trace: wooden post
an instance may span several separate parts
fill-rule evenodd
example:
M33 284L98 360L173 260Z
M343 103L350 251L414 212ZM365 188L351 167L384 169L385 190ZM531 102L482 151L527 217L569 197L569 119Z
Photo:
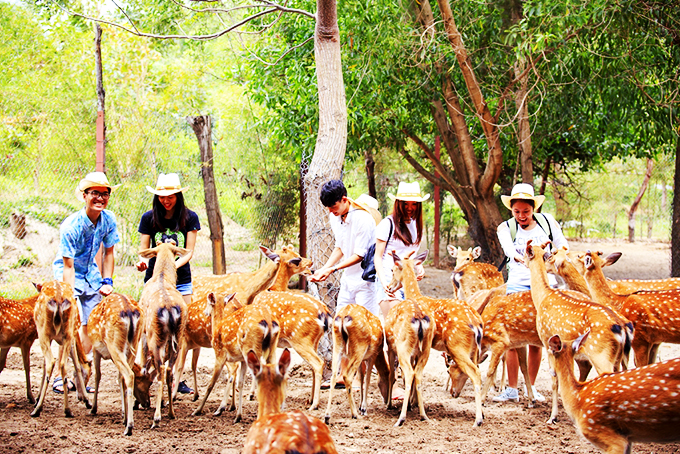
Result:
M197 138L201 156L201 172L204 184L204 191L206 210L208 218L209 227L211 232L213 267L213 274L225 274L226 270L226 262L223 238L223 226L214 178L213 165L213 156L211 122L211 116L207 116L187 117L187 121L192 127Z
M96 171L106 172L105 157L105 143L106 137L105 114L105 92L103 84L102 56L101 53L101 43L102 31L98 23L95 27L95 65L96 81L97 103L96 136Z
M441 206L440 189L439 185L434 185L434 235L433 246L434 250L433 261L434 268L439 268L440 234L440 226ZM440 157L440 137L436 135L435 142L435 156L438 161ZM435 178L439 178L439 174L435 171Z

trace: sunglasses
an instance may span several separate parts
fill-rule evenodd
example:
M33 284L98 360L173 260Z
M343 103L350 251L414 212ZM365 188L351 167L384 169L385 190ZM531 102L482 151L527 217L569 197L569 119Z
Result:
M101 192L94 190L90 190L92 191L86 191L85 193L90 195L95 198L100 198L104 200L108 200L110 196L110 192Z

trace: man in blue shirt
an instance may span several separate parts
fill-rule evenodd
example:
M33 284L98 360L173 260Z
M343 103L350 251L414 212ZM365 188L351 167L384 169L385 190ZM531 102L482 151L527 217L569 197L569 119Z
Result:
M86 353L90 352L92 345L87 333L87 322L92 309L106 296L113 292L114 245L120 241L116 225L116 218L111 211L106 210L111 192L118 186L111 186L106 176L103 172L92 172L80 181L76 189L76 197L85 203L84 208L66 218L62 223L60 229L60 242L57 256L53 264L54 278L72 286L81 308L81 319L80 338ZM104 251L101 271L94 260L101 245Z

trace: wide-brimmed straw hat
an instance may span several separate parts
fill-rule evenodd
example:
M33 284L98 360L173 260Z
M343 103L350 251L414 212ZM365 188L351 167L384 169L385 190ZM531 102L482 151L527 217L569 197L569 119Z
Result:
M161 173L158 178L155 188L148 186L145 187L149 192L159 196L167 196L181 192L183 192L189 188L181 186L178 174L174 173L166 174Z
M393 200L409 201L422 202L430 198L430 194L426 194L423 196L420 190L419 184L418 182L408 183L404 182L400 182L398 186L397 195L389 194L387 196Z
M514 186L510 196L501 195L501 199L503 203L508 209L512 209L511 204L513 200L532 200L534 203L534 210L537 210L545 200L545 196L542 195L534 196L534 189L532 185L525 183L519 183Z
M108 180L107 176L102 172L93 172L87 174L78 184L75 190L75 195L78 201L83 202L83 195L86 190L93 187L106 187L112 192L121 185L111 185Z

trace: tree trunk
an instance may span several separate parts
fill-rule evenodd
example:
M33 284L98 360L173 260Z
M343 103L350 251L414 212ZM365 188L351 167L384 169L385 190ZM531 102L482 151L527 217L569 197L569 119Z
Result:
M187 117L187 121L192 127L197 138L201 156L201 172L204 184L204 193L206 209L210 231L211 231L212 250L213 274L225 274L226 270L226 262L224 245L223 240L223 225L215 183L213 168L213 155L211 121L211 116L207 116Z
M337 10L335 0L317 0L317 20L315 32L315 55L319 104L319 127L314 155L304 181L307 206L307 228L309 255L316 267L323 267L334 247L334 238L328 222L328 213L322 205L319 198L321 186L330 179L340 179L345 154L347 135L347 110L341 62L341 51L339 39L339 29L337 23ZM338 285L337 277L333 275L326 281L318 286L319 295L330 308L335 308Z
M377 199L377 194L375 178L375 161L373 155L372 150L368 149L365 153L365 165L367 178L368 192L369 195Z
M101 45L102 31L100 25L96 23L95 28L95 65L96 81L97 103L96 136L96 170L102 172L106 171L105 147L106 137L105 112L105 92L103 84L103 73L102 64Z
M628 241L632 243L635 241L635 214L642 198L648 186L651 176L653 168L654 163L652 159L648 157L647 163L646 172L642 183L637 195L628 211Z
M531 132L529 121L528 100L528 72L522 76L519 82L519 87L515 94L515 101L518 113L517 117L518 129L517 131L521 168L522 183L534 184L532 151ZM526 60L520 60L514 64L514 70L516 78L523 74L526 66Z
M676 137L677 142L676 145L675 170L674 177L673 204L672 222L671 243L671 277L680 277L680 137Z

